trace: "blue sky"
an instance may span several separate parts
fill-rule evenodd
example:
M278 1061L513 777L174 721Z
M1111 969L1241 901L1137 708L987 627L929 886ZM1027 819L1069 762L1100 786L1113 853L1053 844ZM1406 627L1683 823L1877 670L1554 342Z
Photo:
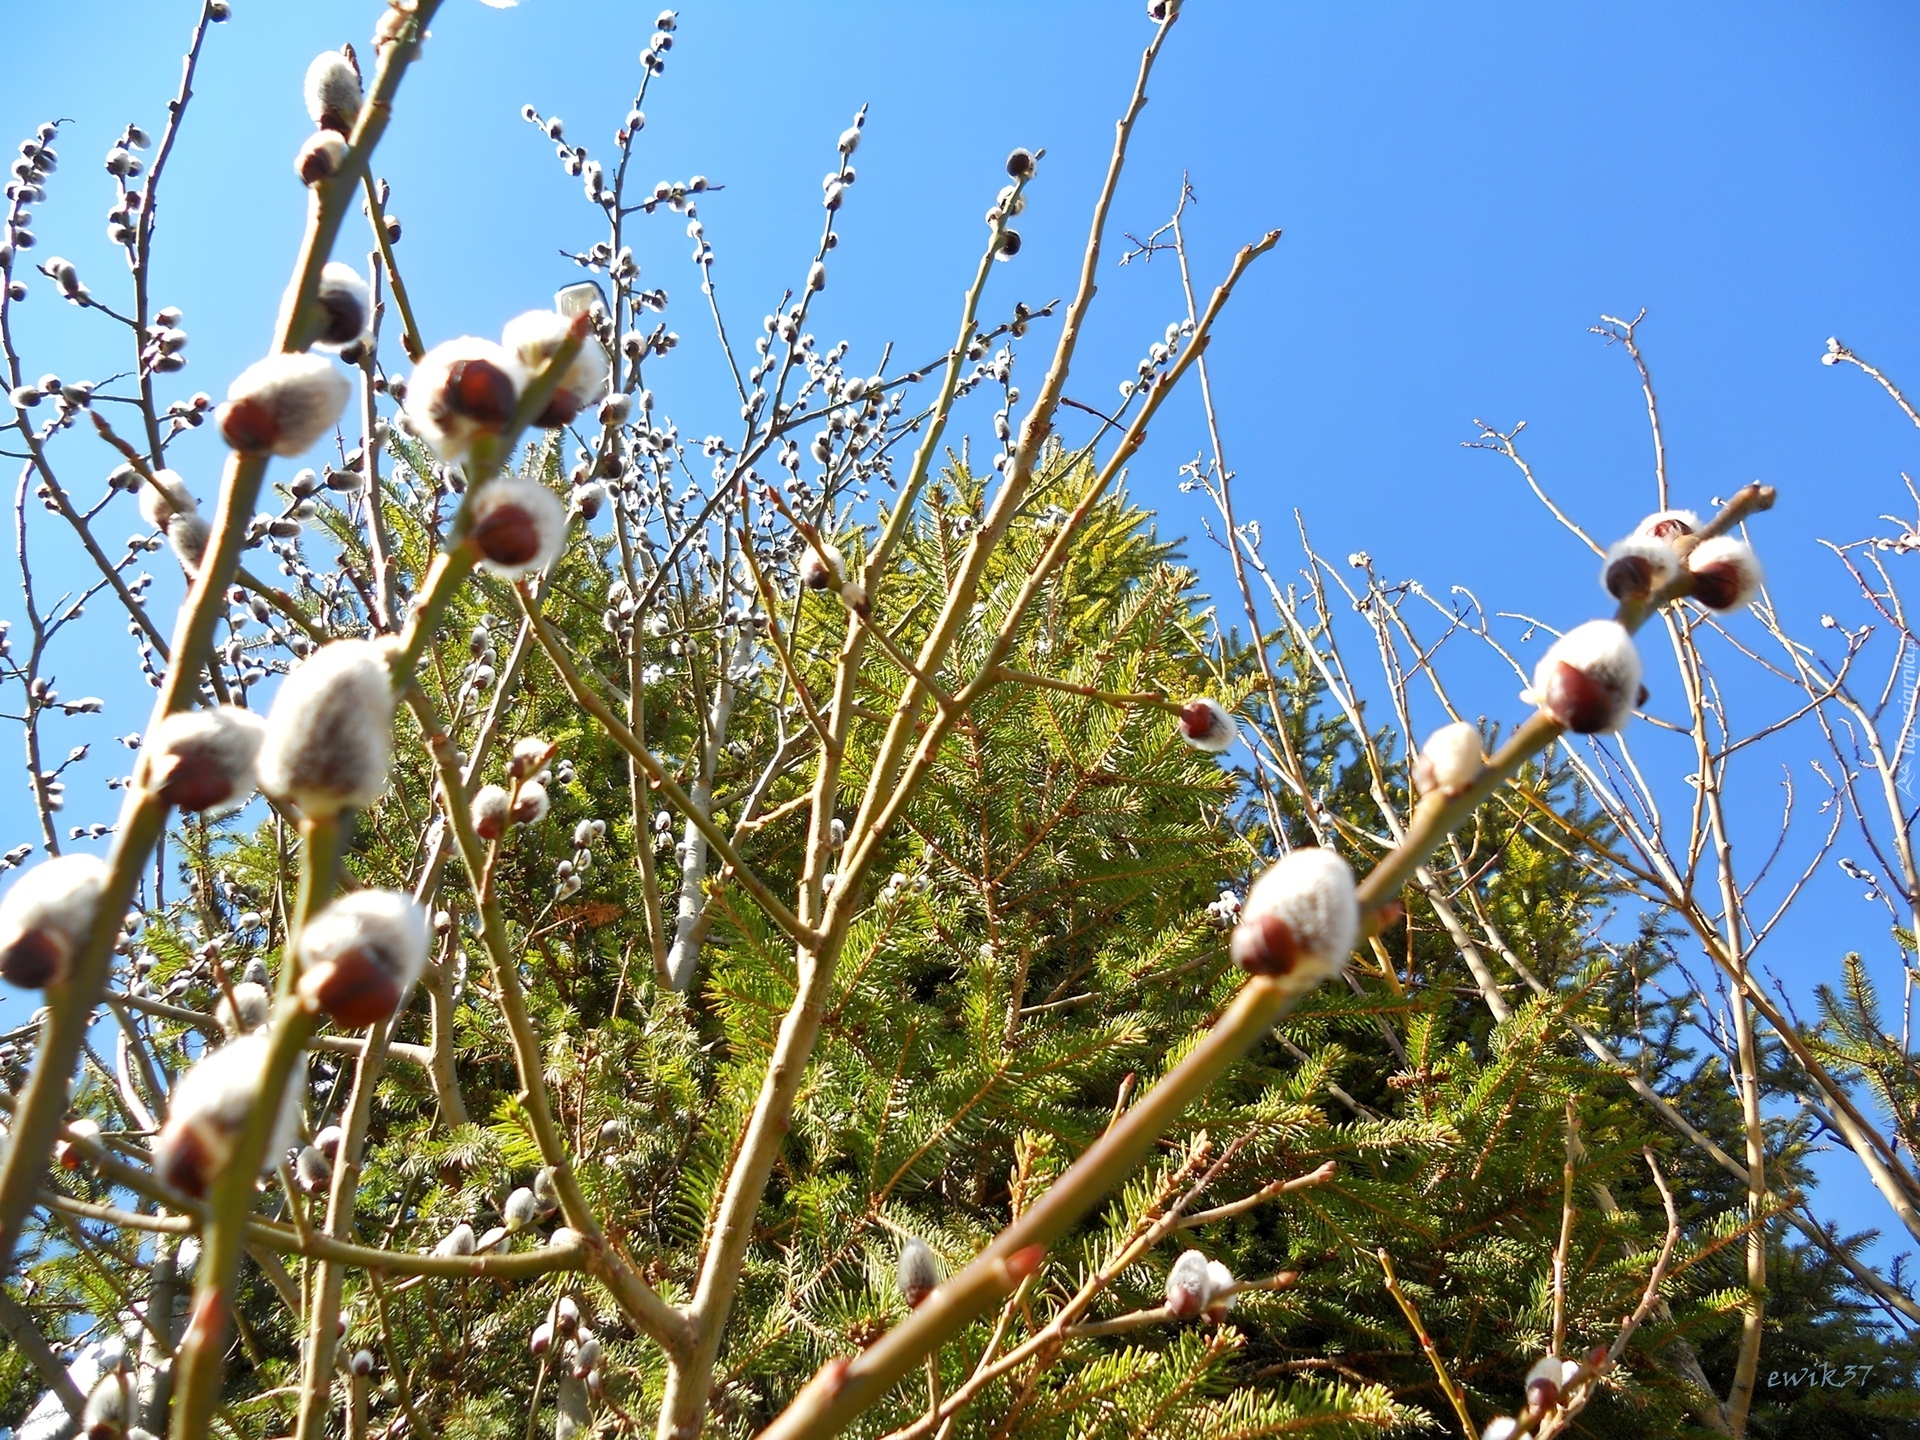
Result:
M1068 393L1100 405L1179 309L1171 266L1115 268L1121 233L1154 230L1191 174L1196 281L1209 286L1237 245L1276 225L1286 236L1245 282L1209 356L1244 515L1262 520L1281 569L1296 506L1329 556L1366 548L1385 574L1472 587L1489 605L1568 625L1601 610L1588 557L1528 498L1506 462L1461 448L1475 420L1528 423L1526 449L1544 483L1595 534L1622 534L1652 503L1645 413L1627 360L1585 332L1600 313L1650 312L1640 334L1659 386L1676 500L1701 507L1754 478L1780 486L1781 505L1755 529L1783 612L1807 636L1822 611L1855 612L1818 538L1856 539L1904 501L1898 473L1920 464L1920 436L1866 378L1816 363L1830 333L1920 390L1920 268L1913 262L1920 190L1920 13L1898 5L1291 5L1192 0L1163 57L1117 202L1101 295ZM834 138L862 103L872 107L816 330L875 358L886 339L928 358L947 344L1010 147L1046 147L1015 262L996 268L989 311L1069 294L1089 209L1149 25L1139 0L813 5L688 3L635 160L644 181L703 173L725 187L701 207L736 337L805 275ZM518 110L530 101L601 154L630 102L655 4L529 0L509 12L448 0L376 161L406 228L399 253L427 338L490 332L573 276L558 252L596 239L592 214ZM236 0L234 20L210 37L185 135L165 187L157 301L184 309L191 363L168 395L223 388L264 347L304 218L290 160L308 129L298 83L314 52L369 35L375 4ZM0 136L64 115L62 164L33 228L106 299L125 282L104 235L109 186L97 163L129 119L158 133L196 4L62 0L55 46L45 6L0 0L3 33L47 41L0 94ZM663 214L639 228L644 278L669 289L682 347L652 374L664 405L691 435L735 426L680 219ZM65 818L110 820L126 757L107 737L140 727L148 701L112 623L66 665L59 688L108 698ZM1871 946L1893 976L1884 927L1853 884L1829 872L1765 957L1798 998L1833 972L1841 945ZM120 336L67 310L39 279L15 322L29 375L98 376L125 367ZM1222 594L1220 568L1174 471L1203 441L1194 404L1175 401L1130 476ZM1465 668L1459 697L1471 711L1514 717L1512 680ZM217 439L198 433L176 447L174 463L209 500L220 457ZM91 438L63 442L66 480L88 498L112 462ZM0 849L33 833L23 795L0 792ZM1747 807L1752 841L1770 843L1771 790ZM1031 391L1056 331L1042 324L1028 342ZM1735 688L1759 716L1778 696ZM1873 1197L1844 1213L1878 1224ZM963 421L985 434L986 403ZM25 1012L0 998L0 1025Z

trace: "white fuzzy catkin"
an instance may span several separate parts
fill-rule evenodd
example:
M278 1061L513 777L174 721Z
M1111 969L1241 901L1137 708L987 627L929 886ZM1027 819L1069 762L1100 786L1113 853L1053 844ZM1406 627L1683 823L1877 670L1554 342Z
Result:
M126 1436L139 1411L139 1388L135 1375L113 1367L103 1374L87 1395L82 1415L81 1431L90 1440L117 1440Z
M1586 734L1616 731L1625 724L1642 698L1642 664L1630 633L1614 620L1593 620L1575 627L1555 642L1537 664L1532 685L1520 698L1541 707L1572 732Z
M39 989L68 979L72 964L91 927L110 870L97 855L74 854L49 859L25 871L0 902L0 977L19 987Z
M322 331L313 343L321 348L339 350L360 340L366 327L370 310L370 291L366 282L354 267L340 262L330 262L323 267L316 296L324 321Z
M176 513L167 528L168 544L187 576L196 576L212 533L210 523L198 510Z
M527 1187L518 1187L510 1193L502 1211L503 1220L509 1231L516 1231L531 1225L537 1217L537 1202L531 1189Z
M446 462L457 462L469 456L477 439L496 434L510 421L527 378L525 370L504 347L479 337L465 336L434 346L419 362L407 384L406 415L416 433Z
M504 835L510 823L511 796L505 788L497 784L486 784L475 793L470 806L470 815L475 831L481 839L491 841Z
M285 457L297 456L312 447L339 420L353 388L344 373L323 355L282 353L267 357L246 368L229 386L227 401L216 412L216 422L223 437L232 448L245 452L266 452Z
M309 819L333 815L342 809L368 807L386 791L390 770L395 699L383 647L366 640L340 640L324 645L290 671L274 700L258 762L260 788L273 797L294 803Z
M1680 563L1678 554L1666 539L1646 534L1635 534L1613 544L1606 553L1600 575L1601 584L1614 598L1623 600L1633 595L1645 595L1666 585L1677 573Z
M316 125L343 135L350 133L362 102L362 83L358 72L343 52L326 50L312 61L305 75L304 96L308 113Z
M901 1243L895 1273L896 1286L909 1307L917 1309L940 1284L939 1264L931 1248L918 1238L910 1236Z
M1461 720L1441 727L1429 736L1413 763L1413 780L1422 794L1457 793L1479 776L1485 761L1480 733L1475 725Z
M1692 598L1712 610L1723 612L1746 608L1763 582L1763 573L1756 554L1745 541L1730 535L1712 537L1698 545L1687 557L1687 566L1693 577Z
M234 706L222 705L207 709L171 713L146 737L135 772L136 782L166 803L214 818L242 807L258 787L254 766L265 735L265 724L255 713Z
M1212 1284L1208 1260L1200 1251L1190 1249L1181 1254L1169 1272L1165 1289L1166 1306L1176 1318L1187 1319L1199 1315L1206 1307L1212 1296Z
M268 1031L256 1029L209 1052L187 1070L171 1092L169 1117L154 1147L154 1171L164 1182L202 1199L229 1164L250 1117L261 1103L260 1080L266 1068L270 1039ZM278 1163L296 1136L306 1088L304 1055L293 1068L260 1165L264 1174Z
M296 156L295 168L302 181L310 186L330 178L339 172L346 160L349 148L346 141L339 133L329 130L321 130L310 136L302 145Z
M1195 697L1183 703L1179 716L1179 728L1182 739L1192 748L1207 753L1221 753L1230 748L1237 737L1238 727L1234 717L1217 701L1209 697Z
M567 515L563 502L542 484L528 476L505 475L486 482L470 500L470 535L481 552L480 569L504 578L517 579L544 569L559 555L565 540Z
M214 1018L227 1037L231 1039L265 1025L270 1017L271 995L263 985L248 981L242 981L231 986L231 997L223 994L215 1007Z
M528 825L537 823L545 817L550 807L550 796L544 785L539 780L530 780L523 783L514 797L511 812L511 819L515 824Z
M1358 939L1359 915L1354 874L1345 860L1328 848L1296 849L1265 872L1250 889L1229 946L1235 963L1251 974L1272 976L1296 974L1313 985L1343 970Z
M1700 522L1697 514L1690 510L1664 510L1645 517L1635 528L1635 534L1671 541L1676 538L1692 534L1699 528Z
M169 468L153 471L153 481L142 481L138 494L139 509L144 521L152 528L163 531L167 530L176 513L196 513L198 507L182 476Z
M434 1247L433 1254L444 1257L473 1255L476 1247L476 1234L470 1223L462 1222L457 1225Z
M844 559L839 549L831 543L822 541L817 548L811 546L804 552L801 563L801 577L808 588L822 590L835 583L844 572Z
M589 331L546 406L532 423L547 429L569 424L579 412L598 400L608 384L609 370L607 355L598 340ZM573 330L574 321L556 311L539 310L522 313L507 324L502 334L502 346L523 366L529 377L541 371Z
M1218 1260L1208 1260L1207 1265L1209 1284L1209 1299L1206 1308L1207 1317L1218 1323L1234 1308L1238 1293L1230 1293L1235 1283L1235 1278L1230 1268Z
M426 963L433 938L428 913L405 891L363 890L339 897L303 926L295 949L301 972L298 990L304 1001L341 1024L357 1028L377 1023L397 1013L405 1004Z

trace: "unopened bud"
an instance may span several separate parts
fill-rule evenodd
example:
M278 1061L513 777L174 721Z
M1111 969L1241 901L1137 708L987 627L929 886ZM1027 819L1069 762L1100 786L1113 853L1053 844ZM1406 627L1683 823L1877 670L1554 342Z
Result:
M475 1252L476 1238L474 1228L466 1222L460 1222L435 1246L433 1253L437 1256L448 1257L470 1256Z
M568 425L583 408L599 399L609 379L606 351L588 331L577 354L565 371L546 406L532 423L545 429ZM540 372L583 320L576 321L551 310L525 312L508 323L503 332L502 345L530 375Z
M264 985L244 980L231 986L231 996L223 994L215 1007L214 1017L223 1032L231 1039L265 1025L271 1013L271 996Z
M138 1391L135 1376L115 1367L102 1376L87 1396L81 1422L87 1440L124 1440L138 1414Z
M1602 586L1617 600L1645 596L1666 585L1673 577L1679 567L1679 557L1666 539L1654 535L1636 534L1613 544L1606 553L1601 574Z
M1179 727L1182 739L1194 749L1209 753L1220 753L1231 747L1237 737L1237 723L1229 712L1214 699L1207 697L1197 697L1184 702L1179 713Z
M369 287L356 269L340 262L330 262L323 268L316 296L323 318L322 329L314 344L339 350L361 339L368 321L370 301Z
M1415 785L1422 794L1454 794L1463 790L1477 778L1485 766L1480 731L1469 722L1461 721L1441 727L1430 736L1413 762L1412 772Z
M940 1283L940 1266L930 1247L917 1237L907 1237L900 1246L895 1275L896 1286L909 1308L916 1309L930 1296Z
M63 1170L74 1171L86 1160L85 1144L97 1142L102 1130L98 1123L82 1116L67 1126L72 1138L62 1138L56 1142L54 1156L56 1162Z
M511 817L514 824L531 825L544 818L550 807L550 799L545 786L536 780L529 780L521 785L513 798Z
M434 347L421 359L407 385L406 414L416 431L443 461L457 461L469 454L476 439L497 433L511 420L527 373L508 351L490 341L471 336L458 338Z
M506 578L519 578L546 568L559 554L565 541L566 509L557 496L538 481L526 476L506 475L486 482L472 498L470 536L482 555L481 569Z
M1722 535L1703 541L1687 557L1687 567L1692 576L1691 597L1708 609L1724 612L1745 608L1760 587L1763 577L1757 556L1746 542L1734 536Z
M1169 1273L1165 1289L1166 1308L1177 1318L1189 1319L1199 1315L1211 1300L1212 1285L1207 1258L1200 1251L1189 1249L1179 1256Z
M490 841L499 839L505 832L510 822L510 809L511 797L505 788L496 784L487 784L475 793L470 806L470 815L475 831L481 839Z
M152 472L152 481L144 481L134 471L134 485L138 487L139 505L143 519L153 528L165 531L177 513L193 513L197 511L197 503L180 475L170 468Z
M317 126L344 136L350 133L362 102L361 76L346 55L338 51L327 51L315 57L305 76L304 93L308 114Z
M294 1169L296 1182L303 1191L310 1194L315 1193L325 1188L331 1179L332 1167L326 1156L313 1146L306 1146L301 1149L296 1157Z
M801 563L801 576L807 588L824 591L830 584L836 584L844 571L844 560L839 548L823 540L818 546L810 546L803 556Z
M502 1217L509 1231L517 1231L533 1224L537 1217L537 1204L531 1188L519 1187L511 1192L503 1208Z
M310 186L328 179L339 173L349 152L347 142L340 134L331 130L319 130L305 141L296 156L295 170L304 183Z
M1635 527L1635 535L1670 541L1693 534L1699 527L1700 522L1696 513L1688 510L1665 510L1648 516Z
M371 1351L363 1348L355 1352L348 1364L352 1375L363 1379L371 1375L375 1364L375 1357Z

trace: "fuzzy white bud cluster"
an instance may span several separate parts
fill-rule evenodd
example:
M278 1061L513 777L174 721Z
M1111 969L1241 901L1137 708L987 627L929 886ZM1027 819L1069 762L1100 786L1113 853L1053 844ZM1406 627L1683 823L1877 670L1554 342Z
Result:
M841 551L830 542L822 541L817 545L810 545L802 556L800 570L802 581L809 589L822 590L839 584L845 572L845 562Z
M938 1260L929 1246L917 1237L908 1236L901 1244L896 1265L895 1278L896 1287L910 1309L917 1309L940 1284L940 1268Z
M481 553L480 569L514 580L547 568L559 554L565 542L567 516L565 504L544 485L529 476L504 475L486 482L471 498L469 535Z
M1329 848L1297 849L1268 869L1251 887L1229 947L1236 965L1251 974L1265 976L1297 975L1313 984L1342 971L1359 937L1359 914L1354 876L1347 862Z
M270 1017L271 995L264 985L244 980L232 985L230 996L224 993L215 1006L214 1017L224 1034L230 1039L264 1026Z
M1668 584L1679 571L1680 558L1667 539L1651 534L1636 533L1613 544L1605 554L1600 578L1604 589L1617 600L1646 596Z
M1207 1308L1213 1297L1214 1282L1207 1257L1198 1250L1189 1249L1181 1254L1169 1271L1164 1292L1166 1307L1177 1319L1190 1319L1199 1315Z
M1687 567L1692 577L1691 597L1710 610L1725 612L1746 608L1765 579L1758 558L1747 542L1729 534L1706 539L1687 555Z
M306 73L303 90L307 110L315 125L342 135L349 134L362 104L362 82L357 68L349 56L341 51L326 51L314 58Z
M1423 795L1435 794L1450 795L1460 793L1478 777L1485 763L1480 733L1473 724L1461 720L1442 727L1431 734L1413 762L1412 772L1415 785Z
M365 332L370 312L371 299L368 284L353 267L339 262L330 262L323 267L315 299L323 318L322 329L314 344L337 351L358 342Z
M607 353L592 335L588 333L541 414L532 423L545 429L567 426L588 405L598 402L610 379ZM509 322L503 333L502 345L530 376L543 368L575 330L576 321L555 311L527 311Z

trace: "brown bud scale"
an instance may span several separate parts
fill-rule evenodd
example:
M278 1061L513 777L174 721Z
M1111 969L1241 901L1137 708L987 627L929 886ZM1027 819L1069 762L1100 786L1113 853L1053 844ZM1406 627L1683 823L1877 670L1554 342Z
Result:
M495 507L476 524L472 532L473 539L483 555L497 564L519 566L529 563L540 553L540 535L535 518L520 506L509 504Z
M1298 959L1298 941L1285 920L1273 913L1260 913L1244 919L1235 929L1230 945L1232 959L1237 966L1249 975L1271 977L1283 976L1293 971Z

